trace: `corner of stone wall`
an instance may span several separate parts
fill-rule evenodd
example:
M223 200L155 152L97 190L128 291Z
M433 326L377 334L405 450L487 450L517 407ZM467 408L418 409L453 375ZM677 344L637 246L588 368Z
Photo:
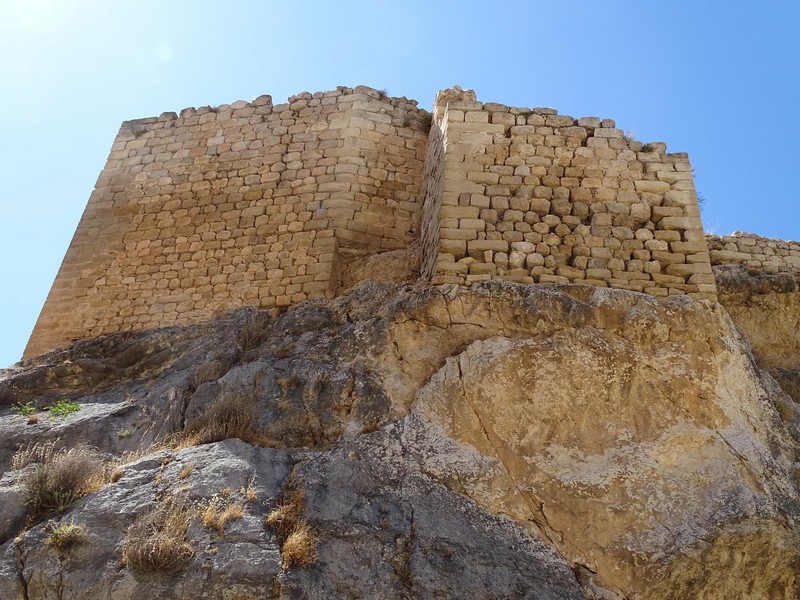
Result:
M627 136L612 120L593 117L575 119L548 108L530 109L478 102L474 97L452 98L446 92L440 95L437 109L445 133L441 197L439 210L438 253L432 281L442 283L468 283L496 278L528 283L571 282L645 292L655 295L688 294L700 299L716 299L716 288L709 262L688 156L683 153L667 154L664 143L643 144Z
M415 244L421 200L422 173L429 127L428 112L418 109L416 101L363 86L314 93L302 92L277 105L269 96L212 107L189 108L123 123L24 354L28 357L74 340L113 332L202 321L230 308L244 304L265 308L287 306L314 296L334 295L338 252L346 247L367 253L391 252Z

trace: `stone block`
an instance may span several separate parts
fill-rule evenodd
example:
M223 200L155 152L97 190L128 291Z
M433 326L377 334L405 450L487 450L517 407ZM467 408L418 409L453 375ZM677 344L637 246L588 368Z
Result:
M684 242L676 241L670 243L670 249L674 252L678 253L691 254L703 252L706 252L707 248L705 240L699 240L697 241L690 241Z
M664 216L659 222L659 226L664 229L671 230L680 230L697 229L699 224L698 222L698 218L694 217Z
M584 279L586 276L586 272L582 269L580 269L564 265L557 268L557 275L561 277L565 277L572 280L577 279Z
M440 219L446 219L450 218L457 219L476 219L479 217L480 209L479 207L471 206L442 206L439 213Z
M744 263L751 259L751 255L747 253L721 250L710 250L710 256L711 264L718 265L716 264L735 263Z
M584 117L578 119L578 125L581 127L597 128L601 127L601 119L597 117Z
M498 267L494 263L476 262L469 265L469 274L472 275L494 275L497 271Z
M665 267L664 271L667 275L680 276L684 276L684 277L696 274L712 274L711 266L706 263L697 263L693 264L670 264Z
M463 229L479 231L484 231L486 227L486 222L478 218L461 218L459 221L459 229ZM507 213L512 211L506 211Z
M477 239L478 231L474 229L466 229L440 228L440 240L473 240Z
M482 256L483 252L488 250L496 252L508 252L509 248L509 243L503 240L477 240L473 241L469 241L467 246L471 257L474 253L478 253Z
M532 269L538 267L542 267L545 261L545 257L541 254L537 253L529 253L526 255L526 259L525 263L527 268Z
M670 186L667 182L659 181L638 180L634 182L635 188L637 192L644 192L656 194L664 194L670 190Z
M651 253L652 259L658 261L663 265L680 264L685 263L685 254L654 250Z
M553 275L542 274L538 277L540 283L570 283L569 279L565 277Z
M467 241L463 240L453 240L441 239L439 242L439 248L440 252L452 254L457 259L464 257L467 253Z

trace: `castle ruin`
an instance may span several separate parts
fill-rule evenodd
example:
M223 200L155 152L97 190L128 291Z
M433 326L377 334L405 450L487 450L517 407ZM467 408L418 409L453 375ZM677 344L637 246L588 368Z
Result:
M518 108L477 101L474 92L454 88L437 93L432 113L419 109L416 102L362 86L294 96L285 104L273 104L270 96L122 123L26 349L25 358L76 340L114 332L203 321L224 310L244 304L262 308L284 307L312 297L331 296L360 280L376 277L463 284L497 278L526 283L569 282L631 290L660 296L682 294L713 301L717 298L712 263L734 261L773 271L800 271L800 246L786 242L759 243L754 236L706 240L687 154L666 152L666 144L636 142L608 119L568 117L547 108Z

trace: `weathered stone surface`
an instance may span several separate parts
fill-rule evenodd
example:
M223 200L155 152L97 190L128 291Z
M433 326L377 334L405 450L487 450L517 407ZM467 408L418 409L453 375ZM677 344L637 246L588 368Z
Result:
M711 597L796 598L800 550L797 464L800 417L794 403L750 355L749 348L722 307L682 296L660 299L638 293L576 285L536 286L487 281L474 287L366 283L334 300L299 303L278 316L241 309L208 324L107 336L44 355L1 374L6 405L0 408L0 440L4 493L13 494L18 473L8 472L11 455L20 444L60 437L65 444L89 443L109 458L140 447L145 454L124 464L122 477L73 504L65 513L6 538L0 549L0 598L243 598L609 598L646 599ZM217 495L242 501L244 514L219 532L194 519L186 535L196 554L176 577L136 575L119 561L127 527L142 513L173 495L202 504ZM267 448L232 439L183 449L157 448L218 399L232 395L249 399ZM263 521L289 480L304 491L303 513L319 539L315 563L285 568L280 540ZM8 409L8 402L30 397L39 409L64 393L81 405L78 413L32 425ZM71 520L86 526L91 542L62 555L45 542L53 523ZM761 297L791 286L781 278L755 286ZM797 347L790 341L782 351L797 358Z
M745 335L759 364L773 376L796 402L800 402L800 326L800 291L797 280L791 273L786 272L770 274L756 271L751 273L742 265L720 265L713 268L721 292L719 301L725 308L738 328Z

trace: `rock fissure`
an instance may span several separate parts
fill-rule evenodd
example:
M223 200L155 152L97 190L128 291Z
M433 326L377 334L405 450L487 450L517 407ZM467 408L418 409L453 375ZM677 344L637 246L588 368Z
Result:
M716 437L718 437L729 450L736 458L739 462L751 485L758 493L765 493L765 489L753 473L751 464L747 457L742 454L731 444L721 431L712 430Z
M551 532L556 532L551 527L542 509L543 503L537 499L538 508L531 502L530 497L536 497L532 494L526 494L520 487L508 467L505 456L505 451L500 448L495 437L487 427L481 414L470 398L469 392L466 386L462 364L462 360L467 360L463 353L456 358L459 371L459 380L461 384L463 397L477 419L486 440L491 447L506 476L527 507L530 517L529 522L533 523L537 531L551 546L560 556L561 552L560 544L554 539Z
M30 600L28 592L28 582L25 576L25 565L24 550L22 546L23 541L18 538L14 541L18 554L18 558L16 566L17 575L23 600Z

